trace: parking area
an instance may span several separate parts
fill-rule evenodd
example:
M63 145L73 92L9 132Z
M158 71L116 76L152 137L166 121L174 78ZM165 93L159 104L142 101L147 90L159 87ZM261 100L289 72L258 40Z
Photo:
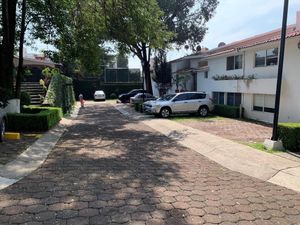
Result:
M203 119L195 117L186 117L182 116L184 117L180 117L170 118L178 122L191 127L197 129L216 135L232 140L245 143L258 142L262 142L266 139L271 137L272 133L272 126L268 124L252 121L243 120L226 118L213 116L208 117Z

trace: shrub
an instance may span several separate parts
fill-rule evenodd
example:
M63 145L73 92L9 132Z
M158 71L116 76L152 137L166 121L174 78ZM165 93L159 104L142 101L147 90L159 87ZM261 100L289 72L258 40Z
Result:
M22 113L14 113L8 114L8 130L17 132L24 131L47 131L56 125L61 119L63 115L62 112L61 108L47 107L25 107L22 109Z
M20 95L20 104L21 106L26 105L30 105L31 101L31 97L29 93L25 92L21 92Z
M300 149L300 123L282 123L280 124L279 125L279 137L282 141L285 148L291 151L299 151Z
M219 105L215 105L214 111L217 115L231 118L239 118L240 116L240 107L238 106Z
M63 111L66 112L71 109L75 102L75 95L73 89L72 79L63 75L59 74L54 74L52 77L43 105L48 105L54 107L59 107L63 108Z
M117 95L115 93L111 93L113 94L110 94L110 99L117 99Z
M0 102L1 102L3 107L6 107L8 103L8 99L9 101L13 96L11 91L7 89L1 88L0 89Z

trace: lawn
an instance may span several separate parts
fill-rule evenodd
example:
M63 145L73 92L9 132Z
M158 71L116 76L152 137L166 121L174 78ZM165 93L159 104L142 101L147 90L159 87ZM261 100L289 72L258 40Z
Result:
M214 115L210 115L206 117L195 116L193 115L194 116L188 115L184 115L180 116L175 116L168 118L171 120L179 122L182 121L201 121L206 122L219 120L223 120L225 118L223 117L222 117Z
M274 154L274 153L285 152L285 150L281 151L282 150L268 150L265 148L263 143L256 142L254 143L242 143L244 144L255 149L269 153Z

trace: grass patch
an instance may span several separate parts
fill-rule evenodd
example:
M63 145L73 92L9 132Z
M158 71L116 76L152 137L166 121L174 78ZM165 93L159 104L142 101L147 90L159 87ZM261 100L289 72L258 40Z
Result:
M179 122L182 121L200 121L207 122L219 120L223 120L224 118L224 117L213 115L212 115L205 117L197 116L186 115L182 116L177 116L171 117L168 119Z
M266 149L263 143L259 143L259 142L257 143L243 143L246 145L255 149L269 153L273 154L275 153L286 152L283 150L284 151L278 150L270 150Z

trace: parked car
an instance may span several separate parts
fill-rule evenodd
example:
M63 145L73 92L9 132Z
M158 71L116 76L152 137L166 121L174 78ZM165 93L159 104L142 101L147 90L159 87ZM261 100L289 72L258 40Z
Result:
M106 100L106 96L104 92L105 91L100 90L96 90L98 91L95 91L94 96L94 101L100 100L105 101Z
M2 102L0 102L0 142L3 142L4 138L5 131L7 122L7 118L6 113L3 108L4 107Z
M206 93L202 92L183 92L185 93L170 94L162 97L155 101L149 101L144 103L144 108L145 112L159 116L165 118L169 117L172 114L177 114L196 113L202 117L206 117L210 111L212 111L214 106L212 101Z
M141 93L146 93L146 91L142 89L134 89L130 91L130 92L122 94L119 95L118 99L123 103L129 102L131 97L134 97L136 94Z
M142 103L147 101L156 100L157 98L152 95L148 93L138 93L140 94L136 94L135 96L130 98L130 103L133 104L138 103Z

